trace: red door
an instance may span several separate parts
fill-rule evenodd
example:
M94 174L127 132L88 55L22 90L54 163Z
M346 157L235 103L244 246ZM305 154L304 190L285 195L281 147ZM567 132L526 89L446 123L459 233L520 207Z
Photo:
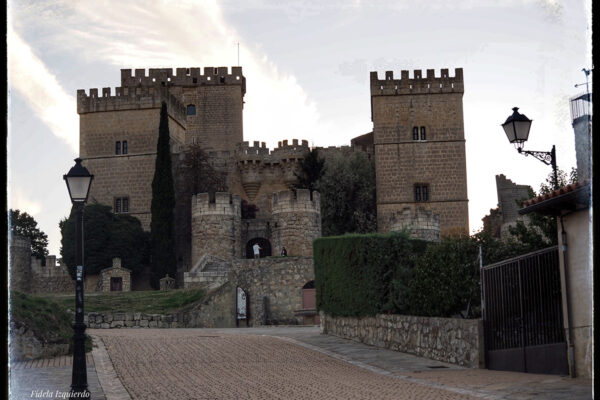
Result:
M312 288L310 289L302 289L302 310L315 310L316 314L316 289ZM319 324L320 320L318 315L315 315L314 320L314 324Z

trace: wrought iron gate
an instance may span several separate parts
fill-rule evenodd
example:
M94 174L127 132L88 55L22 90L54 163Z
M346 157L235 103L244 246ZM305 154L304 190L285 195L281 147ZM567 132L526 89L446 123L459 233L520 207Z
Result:
M558 258L558 250L556 246L483 267L482 278L484 341L486 352L486 365L489 369L552 374L568 374L567 349L563 325L560 272Z

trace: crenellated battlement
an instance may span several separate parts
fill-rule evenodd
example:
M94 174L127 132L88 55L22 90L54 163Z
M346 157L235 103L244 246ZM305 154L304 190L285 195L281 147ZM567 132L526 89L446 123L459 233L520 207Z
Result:
M241 197L237 195L232 195L227 192L217 192L212 200L208 193L199 193L193 196L192 197L192 216L211 215L217 215L239 217L241 218Z
M245 94L245 78L242 72L242 67L231 67L231 73L228 67L204 67L204 74L199 66L194 68L175 68L175 75L172 68L163 68L135 69L133 73L131 69L121 69L121 86L126 87L143 86L147 87L158 86L187 86L210 85L240 85L242 89L242 93Z
M463 68L456 68L453 78L449 74L448 69L441 69L440 76L436 77L434 69L427 69L425 78L420 70L413 70L413 78L409 78L409 70L402 70L400 79L394 79L393 71L386 71L384 79L379 79L377 71L370 72L370 82L371 96L388 95L416 94L453 93L464 93Z
M315 191L312 192L312 197L309 189L298 189L295 191L282 191L273 193L272 202L272 213L273 215L286 212L315 212L320 214L320 196L319 192Z
M271 150L266 146L265 142L254 141L252 146L246 141L238 144L235 153L239 165L254 164L271 165L280 165L289 162L294 162L303 159L306 153L310 151L307 140L303 140L293 139L290 145L288 140L279 141L278 145L275 149Z
M179 123L184 123L186 119L186 114L184 105L174 96L170 94L167 88L157 87L115 87L115 95L112 95L110 87L102 88L102 96L98 96L98 88L89 89L89 96L83 89L77 90L77 110L78 114L82 114L94 112L113 111L143 109L160 108L162 101L166 102L170 115L176 119Z
M266 146L265 142L254 141L252 147L247 140L243 142L237 144L236 149L236 153L239 158L261 158L270 154L270 150Z

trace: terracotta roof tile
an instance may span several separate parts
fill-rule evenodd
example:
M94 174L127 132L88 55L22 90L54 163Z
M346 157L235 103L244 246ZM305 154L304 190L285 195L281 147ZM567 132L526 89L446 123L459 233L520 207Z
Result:
M573 191L590 183L590 180L583 180L585 181L569 184L551 192L550 192L522 202L522 207L527 207L541 202Z

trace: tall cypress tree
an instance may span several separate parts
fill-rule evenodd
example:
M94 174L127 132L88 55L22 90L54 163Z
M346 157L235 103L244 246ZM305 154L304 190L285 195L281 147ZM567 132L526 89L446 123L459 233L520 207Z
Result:
M167 105L162 101L154 178L152 184L151 221L151 247L152 287L159 288L159 280L168 273L173 278L176 274L176 261L173 229L175 198L174 185L171 166L170 142L168 122Z

